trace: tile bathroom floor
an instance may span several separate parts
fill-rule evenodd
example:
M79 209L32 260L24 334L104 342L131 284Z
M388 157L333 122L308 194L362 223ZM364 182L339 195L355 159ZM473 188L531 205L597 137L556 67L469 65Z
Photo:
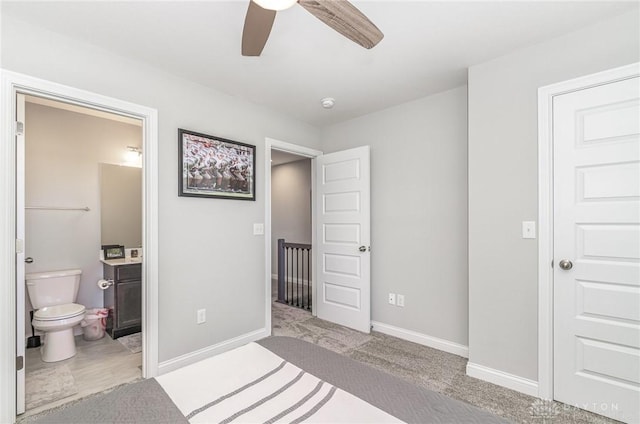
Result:
M142 354L131 352L119 342L106 335L101 339L96 341L86 341L80 336L75 337L77 352L75 356L66 360L53 363L42 362L39 348L27 349L25 358L27 381L30 373L47 368L62 367L66 366L72 375L76 393L55 401L29 409L19 417L19 420L46 410L75 400L97 392L101 392L122 384L142 378L141 366L142 362ZM26 393L32 393L41 388L31 387L27 382Z

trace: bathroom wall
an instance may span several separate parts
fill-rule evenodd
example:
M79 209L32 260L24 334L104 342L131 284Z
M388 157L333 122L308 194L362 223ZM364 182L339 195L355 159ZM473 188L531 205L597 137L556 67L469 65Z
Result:
M99 163L123 163L127 145L140 146L142 134L139 126L27 102L25 127L26 159L26 206L89 207L89 211L25 210L26 236L26 256L34 259L33 264L26 264L26 273L73 268L83 269L77 302L88 307L102 306L102 292L96 287L96 282L102 275L102 265L97 258L101 243ZM26 314L32 309L27 294L26 299ZM31 331L27 326L27 334Z
M311 159L304 159L298 161L286 163L281 165L273 166L271 170L272 184L271 202L272 222L272 275L277 273L277 240L283 238L288 242L310 244L312 235L311 222Z

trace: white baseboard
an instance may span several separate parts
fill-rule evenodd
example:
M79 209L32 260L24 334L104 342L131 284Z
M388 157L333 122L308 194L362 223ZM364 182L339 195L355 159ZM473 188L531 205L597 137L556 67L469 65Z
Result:
M426 346L467 358L468 358L468 347L457 343L409 330L383 323L372 321L372 329L379 332Z
M468 362L467 364L466 371L467 375L485 381L504 387L532 396L538 397L538 382L484 366Z
M162 375L172 371L202 360L219 354L254 341L267 337L269 333L265 328L241 335L232 339L227 340L220 343L203 348L162 362L158 366L158 375Z

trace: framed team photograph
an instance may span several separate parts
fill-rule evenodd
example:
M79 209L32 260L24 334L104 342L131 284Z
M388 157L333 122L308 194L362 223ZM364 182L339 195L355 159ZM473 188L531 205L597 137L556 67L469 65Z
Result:
M179 196L216 198L244 200L255 200L255 146L222 138L199 133L179 128L178 133L179 165Z
M103 245L102 247L105 260L125 258L125 247L122 245Z

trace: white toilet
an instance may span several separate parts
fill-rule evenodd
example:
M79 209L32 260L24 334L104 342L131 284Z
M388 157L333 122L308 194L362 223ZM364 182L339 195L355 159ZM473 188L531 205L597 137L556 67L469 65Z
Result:
M32 324L35 329L45 333L44 344L40 351L43 362L55 362L73 357L76 353L75 342L73 332L73 327L79 324L84 317L86 307L72 302L76 301L82 271L77 269L31 273L26 273L26 282L28 294L32 305L36 310Z

